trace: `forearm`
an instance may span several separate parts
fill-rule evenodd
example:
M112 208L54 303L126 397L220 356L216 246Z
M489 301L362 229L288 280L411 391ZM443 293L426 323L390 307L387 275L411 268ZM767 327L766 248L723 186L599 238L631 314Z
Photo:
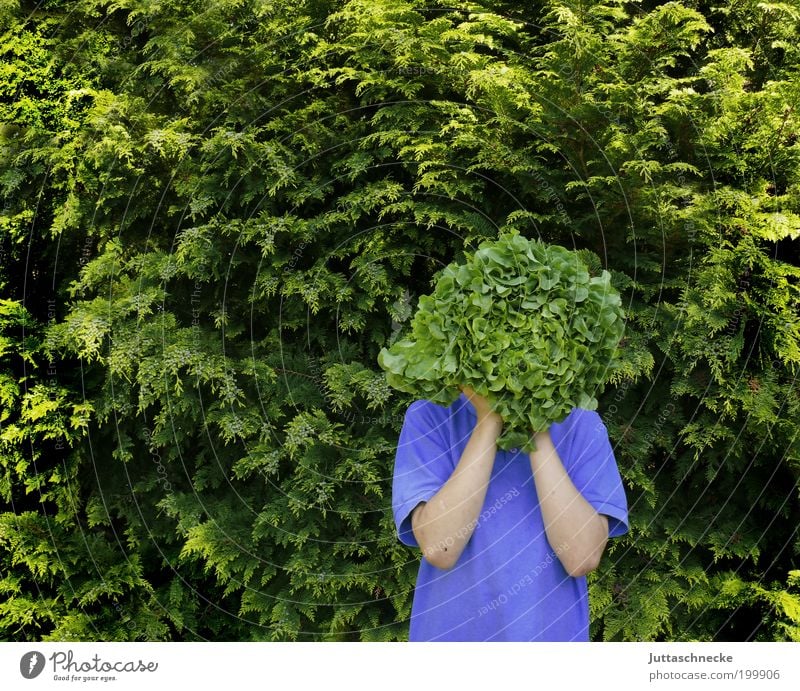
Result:
M417 508L412 516L412 528L425 557L431 563L440 568L451 568L457 561L473 532L484 501L497 449L496 442L502 428L491 422L479 420L476 424L461 457L452 474L441 488L428 502Z
M535 435L537 450L529 454L534 480L548 541L569 574L573 576L581 576L596 568L608 539L608 526L606 517L598 514L576 488L565 469L548 432Z

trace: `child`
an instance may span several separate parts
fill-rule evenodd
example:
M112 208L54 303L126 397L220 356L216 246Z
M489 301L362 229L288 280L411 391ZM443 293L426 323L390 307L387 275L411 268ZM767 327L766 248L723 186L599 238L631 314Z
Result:
M395 524L400 542L423 550L412 606L409 641L589 641L588 593L585 574L596 568L608 538L624 534L628 529L627 501L606 429L597 412L575 407L564 420L535 435L537 450L531 454L497 449L496 443L504 421L491 409L487 400L465 386L457 400L448 409L423 399L413 402L407 410L396 453L392 497Z

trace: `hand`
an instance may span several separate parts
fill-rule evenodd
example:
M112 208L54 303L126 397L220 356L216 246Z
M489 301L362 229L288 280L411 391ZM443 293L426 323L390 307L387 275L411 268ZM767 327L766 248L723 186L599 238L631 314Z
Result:
M536 447L536 451L531 453L540 454L541 456L542 449L548 448L554 450L554 446L549 432L550 428L548 425L543 431L535 432L531 427L529 430L530 437Z
M460 386L461 391L463 391L475 408L478 421L486 420L498 425L502 430L503 422L502 417L491 409L491 405L485 397L481 396L469 387L464 386Z

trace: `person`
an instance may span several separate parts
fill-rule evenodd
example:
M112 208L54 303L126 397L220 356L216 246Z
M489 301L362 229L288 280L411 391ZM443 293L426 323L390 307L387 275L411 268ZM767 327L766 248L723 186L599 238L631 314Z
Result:
M504 423L485 398L464 385L457 400L447 408L422 399L412 402L406 412L396 451L392 489L392 508L399 541L422 552L412 604L409 632L409 641L589 641L589 613L586 574L597 567L609 539L628 532L627 500L606 428L597 412L575 407L565 418L533 436L537 450L527 455L518 449L498 450L497 441Z

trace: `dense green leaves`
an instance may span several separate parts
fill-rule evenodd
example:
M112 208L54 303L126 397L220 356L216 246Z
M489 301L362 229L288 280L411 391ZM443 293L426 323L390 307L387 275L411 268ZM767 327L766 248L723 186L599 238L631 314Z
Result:
M577 252L593 278L608 272L626 316L618 366L598 400L628 492L632 531L615 540L591 580L592 637L597 640L796 640L800 454L798 217L800 213L799 3L582 1L433 3L414 0L177 1L51 1L0 6L0 191L0 637L10 640L394 640L405 638L419 555L397 541L389 508L392 462L404 412L416 396L389 387L376 357L410 332L410 321L444 270L508 230ZM469 328L486 336L489 306L480 293ZM549 303L569 317L574 300ZM525 324L505 309L510 329ZM449 337L443 323L425 327Z
M506 424L497 446L507 449L518 446L527 451L534 450L533 435L562 420L575 407L596 410L596 396L619 365L618 343L625 329L619 293L611 285L608 270L592 277L579 255L562 247L527 239L514 229L501 233L495 242L485 241L463 264L449 264L438 276L433 294L421 296L411 326L411 336L379 351L378 363L386 372L387 383L397 389L448 407L455 401L462 384L487 397Z

